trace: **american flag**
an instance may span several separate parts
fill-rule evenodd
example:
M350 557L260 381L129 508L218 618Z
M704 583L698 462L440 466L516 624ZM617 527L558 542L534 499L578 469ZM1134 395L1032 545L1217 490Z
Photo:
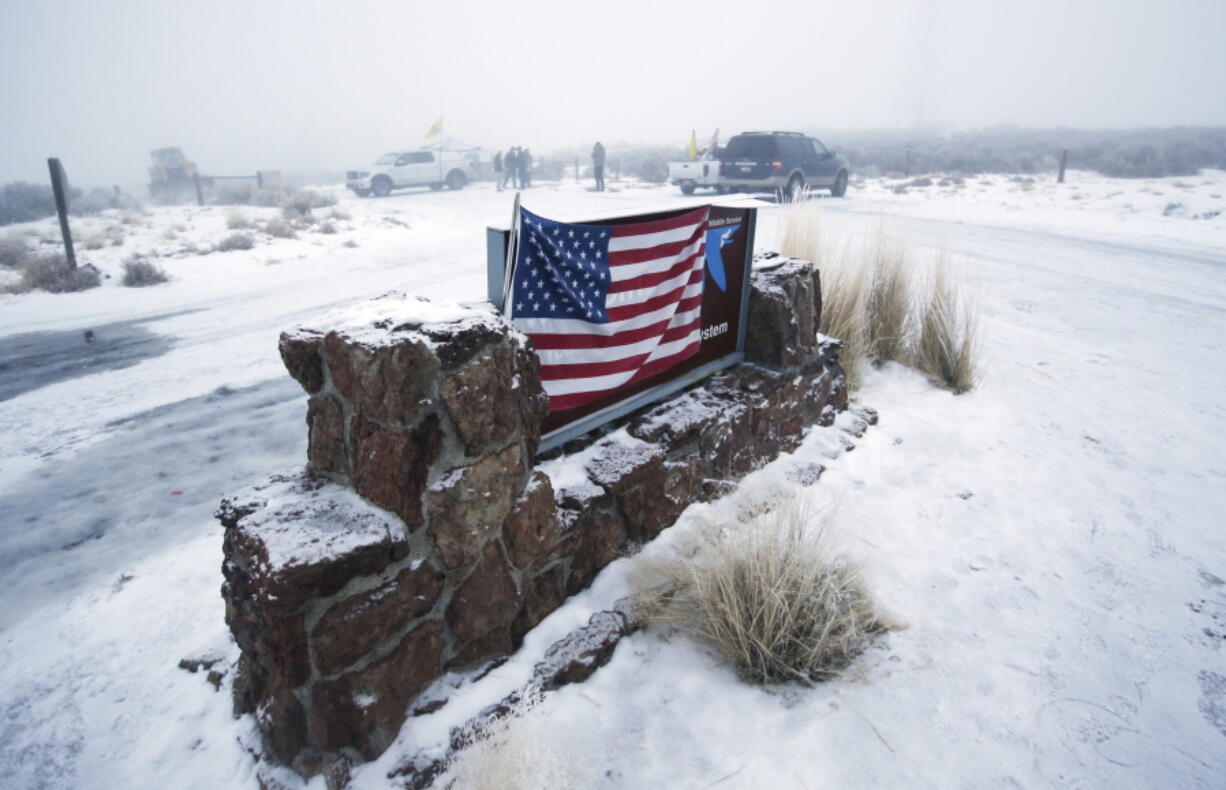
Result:
M697 353L701 343L700 325L708 209L703 207L666 220L611 226L569 224L550 220L520 209L518 240L509 306L512 323L532 340L540 357L542 382L553 412L576 408L666 370Z

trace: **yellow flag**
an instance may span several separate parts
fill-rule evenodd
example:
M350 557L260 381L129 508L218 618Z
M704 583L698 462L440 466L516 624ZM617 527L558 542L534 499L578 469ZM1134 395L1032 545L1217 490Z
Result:
M430 128L426 135L426 140L441 135L443 128L443 116L440 115L439 117Z
M695 129L691 131L691 137L688 146L688 155L691 160L697 159L697 146Z

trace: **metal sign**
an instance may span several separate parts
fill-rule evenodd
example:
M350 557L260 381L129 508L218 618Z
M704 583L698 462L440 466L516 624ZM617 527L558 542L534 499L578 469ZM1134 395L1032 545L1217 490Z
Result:
M723 368L742 361L744 357L745 329L756 216L756 208L714 205L710 209L706 234L706 260L701 312L701 346L696 354L671 368L600 399L575 408L551 412L545 419L540 451L547 451L619 417L669 396ZM487 227L487 296L496 305L502 306L507 280L507 256L510 230ZM613 226L670 219L693 209L692 205L678 210L589 220L581 224Z

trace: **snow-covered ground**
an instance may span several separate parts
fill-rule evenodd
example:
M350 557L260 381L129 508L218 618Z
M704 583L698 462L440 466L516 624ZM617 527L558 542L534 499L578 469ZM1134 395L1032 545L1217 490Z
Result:
M869 372L858 397L882 416L854 451L829 460L829 437L818 431L797 452L747 479L730 501L695 506L646 552L666 552L707 517L720 517L746 498L775 498L794 487L786 473L799 460L823 460L829 471L801 496L838 509L846 537L866 560L871 583L890 610L908 623L839 679L813 689L747 687L703 647L650 630L628 638L592 680L551 695L540 712L556 736L540 748L565 748L588 786L615 787L1221 787L1226 771L1226 422L1226 172L1207 171L1195 177L1126 182L1074 171L1065 185L992 176L894 190L911 179L858 182L846 200L825 200L827 232L848 237L884 225L923 248L948 250L984 298L983 383L956 398L897 366ZM191 254L228 236L226 208L166 208L73 221L79 238L123 234L124 244L79 253L112 277L85 293L0 295L0 569L0 785L7 787L256 787L252 720L231 718L229 695L176 665L182 657L214 653L234 659L220 600L221 529L211 514L219 498L265 473L303 462L305 397L283 369L275 348L278 331L330 308L395 290L474 301L484 296L484 226L508 221L512 194L481 184L458 192L407 191L381 200L359 200L341 191L336 235L301 231L297 240L259 238L252 250ZM530 634L521 654L405 733L382 760L356 771L355 787L380 787L402 756L438 741L448 726L522 682L542 648L628 591L636 559L621 560ZM696 202L667 187L630 184L604 194L565 182L527 191L525 206L561 220ZM145 289L119 287L121 261L132 252L153 253L172 281ZM774 245L778 209L764 205L757 246ZM53 237L53 220L2 230ZM275 209L244 209L250 219L275 216Z

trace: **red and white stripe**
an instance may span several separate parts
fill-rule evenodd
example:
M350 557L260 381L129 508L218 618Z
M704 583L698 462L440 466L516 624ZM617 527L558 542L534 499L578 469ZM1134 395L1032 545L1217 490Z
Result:
M705 258L705 239L709 209L701 208L671 219L613 227L609 250L611 282L606 301L608 324L593 323L577 319L515 318L514 324L532 339L541 361L540 376L553 412L583 405L666 370L698 352L701 342L701 308Z

